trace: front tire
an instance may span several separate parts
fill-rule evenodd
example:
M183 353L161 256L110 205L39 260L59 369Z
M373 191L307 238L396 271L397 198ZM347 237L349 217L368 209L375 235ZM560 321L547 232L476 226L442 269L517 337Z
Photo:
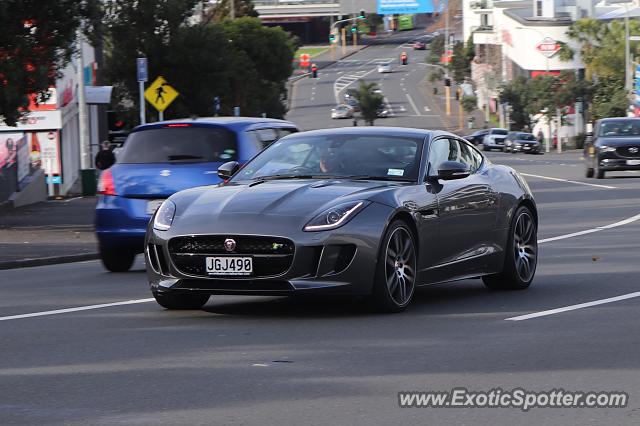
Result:
M595 161L594 173L596 178L599 179L604 179L605 177L605 171L600 168L597 157Z
M166 294L153 292L153 295L157 303L161 306L169 310L194 310L201 309L207 302L210 296L207 294Z
M136 254L125 249L112 249L100 247L100 258L105 268L111 272L125 272L129 270L133 264Z
M506 249L503 269L500 273L483 277L483 281L486 286L491 289L502 290L522 290L528 288L534 277L537 264L537 226L535 222L533 214L529 208L525 206L521 206L517 210L513 220Z
M375 308L380 311L390 313L403 311L410 303L413 297L417 272L417 261L416 248L413 234L405 222L398 220L392 223L387 230L381 244L372 295Z

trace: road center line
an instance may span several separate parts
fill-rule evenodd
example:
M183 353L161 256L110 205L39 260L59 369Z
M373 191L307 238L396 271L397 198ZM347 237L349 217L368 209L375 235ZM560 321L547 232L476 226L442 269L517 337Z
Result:
M118 302L92 305L70 308L47 311L24 314L0 317L0 321L4 321L34 317L54 315L82 311L106 308L109 307L135 304L146 303L156 300L153 298L142 299L130 300Z
M521 175L531 177L550 180L563 182L595 187L607 189L618 189L618 187L605 185L588 183L584 182L570 180L564 179L545 176L530 174L524 173L520 173Z
M552 309L514 317L506 318L507 321L520 321L535 318L552 315L559 313L605 304L633 298L640 297L640 291L609 298L597 300L589 302Z

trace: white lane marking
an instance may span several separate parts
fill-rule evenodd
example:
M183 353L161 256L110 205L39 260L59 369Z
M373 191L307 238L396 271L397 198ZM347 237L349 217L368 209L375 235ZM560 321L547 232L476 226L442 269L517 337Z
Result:
M411 97L407 92L406 96L410 104L414 110L417 116L421 115L419 110Z
M390 116L393 116L394 114L393 108L392 108L390 103L387 97L385 95L384 100L384 102L386 105Z
M539 244L570 238L614 228L632 223L640 220L640 214L636 215L628 218L614 223L572 233L544 239L538 241Z
M609 298L597 300L589 302L573 305L533 313L514 317L506 318L507 321L520 321L535 318L552 315L559 313L580 309L603 304L610 303L633 298L640 297L640 291Z
M54 310L8 316L0 317L0 321L4 321L27 318L54 315L82 311L106 308L116 306L146 303L154 301L154 298L142 299L130 300L118 302L101 304Z
M526 176L550 180L563 182L595 187L609 189L616 189L619 187L605 185L588 183L584 182L570 180L564 179L545 176L535 175L533 174L521 173L521 175Z
M429 112L431 111L429 107L428 106L424 106L424 108L425 112Z

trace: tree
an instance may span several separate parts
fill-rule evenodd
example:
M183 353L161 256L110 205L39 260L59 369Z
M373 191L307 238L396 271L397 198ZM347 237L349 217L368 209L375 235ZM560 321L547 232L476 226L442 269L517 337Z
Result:
M150 79L163 75L181 94L165 112L165 118L211 115L214 111L214 97L220 96L222 114L232 114L233 106L239 106L243 114L248 116L266 113L272 117L282 117L286 111L282 99L286 91L286 80L291 75L294 46L292 39L279 28L263 27L258 19L246 17L220 23L189 23L196 0L147 0L136 2L125 0L109 0L106 9L106 70L109 79L115 87L115 95L121 108L137 111L138 91L135 68L136 57L148 57Z
M231 0L221 0L216 3L205 11L205 24L211 22L218 23L226 19L230 18L231 4ZM254 7L252 0L233 0L234 12L235 12L234 17L237 18L248 16L249 17L258 17L258 14Z
M85 2L74 0L1 0L0 5L0 84L0 115L8 125L15 125L29 105L29 95L36 95L38 102L46 101L48 87L53 86L71 57Z
M464 111L468 114L472 113L477 107L477 98L474 96L463 96L462 100L461 100Z
M475 56L474 44L472 38L470 37L466 45L459 41L454 44L452 51L453 56L450 64L450 68L452 71L454 80L459 83L462 83L467 78L471 76L471 63Z
M434 37L429 45L429 53L427 57L427 62L431 64L440 64L441 58L444 53L444 35L439 35Z
M379 86L375 83L367 83L360 79L359 83L359 87L355 96L359 103L361 115L367 124L373 126L379 110L383 104L384 101L383 94L376 92Z
M529 109L530 99L530 95L529 84L530 80L522 76L518 76L510 82L502 86L500 94L500 103L507 103L512 107L510 117L516 129L524 129L526 126L532 129L531 116L531 110Z

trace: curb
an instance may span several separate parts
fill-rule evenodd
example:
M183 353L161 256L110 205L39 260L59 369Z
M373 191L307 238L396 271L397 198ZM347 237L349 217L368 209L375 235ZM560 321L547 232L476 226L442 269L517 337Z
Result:
M7 261L0 261L0 270L14 269L21 268L30 267L51 265L69 263L91 260L95 260L101 258L97 252L95 253L90 253L71 255L54 256L48 257Z

